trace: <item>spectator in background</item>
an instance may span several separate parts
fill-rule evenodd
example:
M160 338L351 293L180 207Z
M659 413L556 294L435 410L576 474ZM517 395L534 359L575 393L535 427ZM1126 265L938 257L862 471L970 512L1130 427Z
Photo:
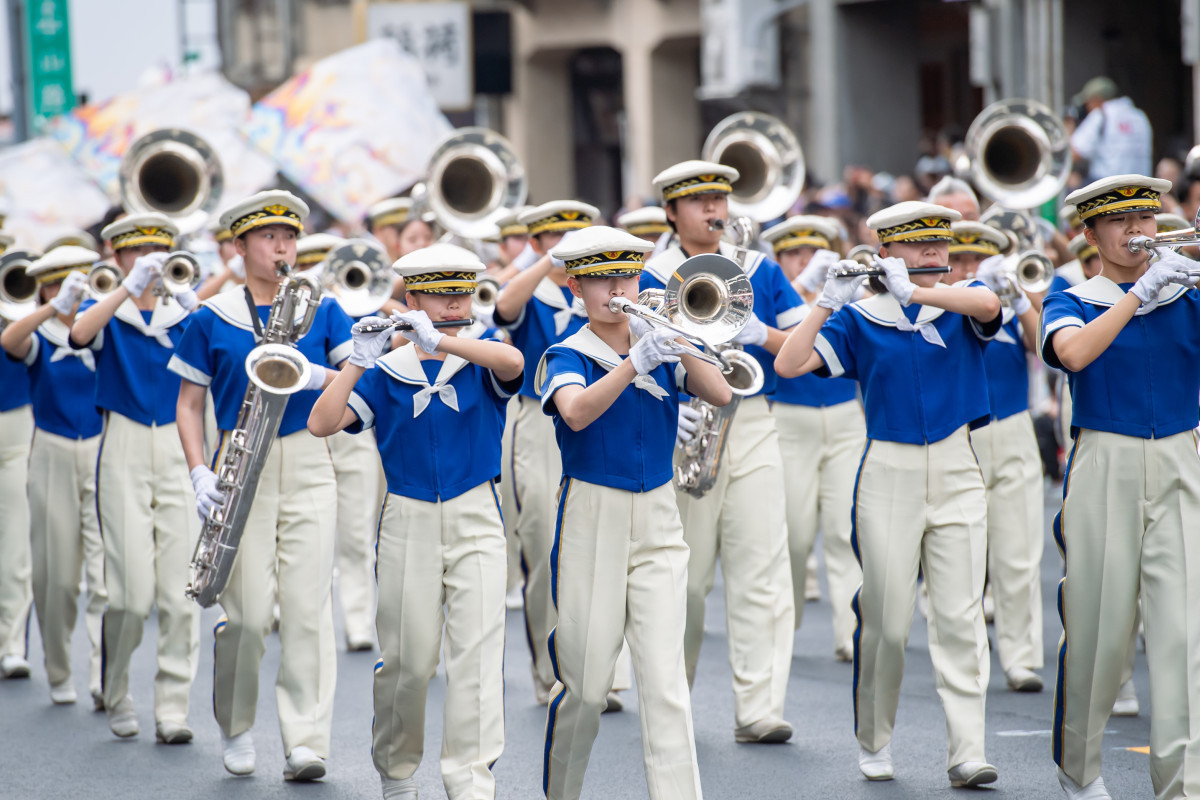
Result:
M928 202L952 209L959 212L965 221L978 221L980 217L980 205L975 193L969 184L963 180L952 176L946 176L937 182L929 191Z
M1115 82L1106 77L1096 77L1087 82L1079 96L1086 114L1070 138L1074 157L1088 161L1087 181L1091 182L1115 175L1134 173L1142 175L1149 174L1151 169L1152 130L1146 115L1133 105L1131 98L1120 96Z

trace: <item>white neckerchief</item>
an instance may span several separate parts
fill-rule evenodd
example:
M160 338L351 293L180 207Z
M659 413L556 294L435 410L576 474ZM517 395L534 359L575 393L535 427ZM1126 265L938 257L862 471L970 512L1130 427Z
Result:
M231 289L206 300L201 305L209 308L221 319L237 328L253 333L257 337L253 319L250 315L250 308L246 301L243 285L238 285ZM293 323L298 324L304 316L304 308L298 308ZM261 323L265 328L265 323Z
M91 349L87 348L77 350L71 347L68 340L70 329L58 317L52 317L41 324L39 330L47 341L56 347L50 358L51 363L57 362L69 357L78 358L89 371L95 372L95 364L94 355Z
M1016 316L1016 312L1009 306L1002 306L1001 310L1002 314L1001 327L993 338L993 341L1008 344L1014 345L1018 344L1007 331L1004 327Z
M556 336L561 336L568 326L573 317L587 318L587 311L581 298L573 298L572 302L568 303L562 292L562 288L548 278L543 278L536 287L533 296L543 303L556 310L553 316Z
M583 354L609 372L621 363L622 359L614 350L591 330L590 325L585 325L582 329L566 339L560 344ZM638 374L632 382L634 387L647 392L661 401L669 393L649 375ZM636 343L637 338L630 332L630 345Z
M410 343L392 351L378 360L375 364L391 377L403 383L424 387L413 395L413 418L419 417L428 406L433 396L438 396L442 403L454 411L459 412L457 393L454 386L449 385L449 380L470 362L456 355L448 355L442 364L434 382L430 384L417 353L415 344Z
M168 349L174 349L174 345L167 334L168 330L185 319L189 313L177 302L173 301L168 304L163 297L157 297L148 324L143 318L141 312L130 297L122 302L115 313L115 317L135 328L149 338L153 338L162 346Z
M1066 291L1093 305L1112 307L1128 293L1110 279L1102 275L1098 275L1078 285L1070 287ZM1148 303L1143 304L1135 313L1136 316L1145 315L1160 306L1169 304L1184 296L1190 287L1174 284L1168 284Z
M904 332L919 332L927 342L945 348L945 343L933 324L934 320L941 316L943 309L931 306L921 306L915 323L908 320L898 300L889 293L869 297L851 304L848 308L852 309L871 322L887 327L893 327ZM934 288L944 288L945 284L937 284Z

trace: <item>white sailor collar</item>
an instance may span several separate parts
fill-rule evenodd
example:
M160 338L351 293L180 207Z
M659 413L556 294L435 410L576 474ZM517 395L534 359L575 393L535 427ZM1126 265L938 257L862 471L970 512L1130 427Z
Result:
M585 324L581 329L553 347L564 347L574 350L587 357L608 372L620 365L623 358L591 330L590 325ZM634 387L647 392L660 400L668 395L668 391L658 384L651 376L638 374L632 383ZM545 380L546 359L544 355L539 363L534 385L541 387ZM631 346L638 341L631 331L630 342Z
M46 339L50 343L56 347L70 347L69 340L70 328L56 316L46 320L39 326L38 330Z
M564 310L570 308L570 304L566 299L563 293L563 288L546 276L538 284L532 296L555 310Z
M136 306L131 298L122 302L115 313L116 318L128 324L148 336L156 336L162 333L181 322L187 317L189 312L176 301L172 300L168 303L167 298L157 297L148 323L143 319L141 310Z
M477 340L482 338L488 327L477 319L475 319L470 326L460 329L457 338Z
M255 334L255 327L246 298L243 284L203 301L202 306L210 308L218 317L233 326ZM303 317L303 309L298 309L293 323L299 323Z
M1128 292L1110 279L1102 275L1098 275L1082 283L1071 287L1065 291L1092 305L1110 307L1121 301ZM1190 287L1173 284L1169 284L1159 292L1155 307L1168 304L1184 296Z
M653 257L645 264L644 269L652 275L661 283L666 285L673 273L687 258L679 244L675 243L658 255ZM762 262L765 256L761 251L749 250L744 271L748 278L752 276ZM719 244L719 253L737 262L738 251L736 247L722 240Z
M1086 281L1087 279L1083 272L1082 265L1078 259L1075 259L1055 269L1055 275L1062 278L1067 281L1070 286L1076 286Z
M904 315L903 306L890 294L886 294L875 295L853 303L848 306L869 321L887 327L896 327L901 318L908 319ZM918 325L932 321L944 314L944 309L922 305L913 324ZM934 288L948 288L945 284L937 283Z
M470 362L456 355L448 355L442 363L433 383L428 380L414 344L410 343L393 350L377 360L376 367L392 378L400 382L422 387L439 386L446 384Z

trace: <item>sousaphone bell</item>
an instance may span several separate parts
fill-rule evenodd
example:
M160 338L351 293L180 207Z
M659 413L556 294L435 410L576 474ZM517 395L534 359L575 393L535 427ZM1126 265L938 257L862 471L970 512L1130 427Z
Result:
M799 198L805 181L806 167L802 149L793 131L779 119L766 113L746 111L733 114L717 124L707 137L702 150L702 159L735 168L739 174L728 200L730 217L746 216L760 223L785 215Z
M136 140L125 153L119 170L122 201L126 209L133 213L157 212L173 218L185 234L202 226L219 201L223 190L223 170L216 152L204 139L188 131L171 128L152 131Z
M438 143L430 160L421 201L431 211L439 225L456 236L470 240L479 240L495 232L497 221L507 213L525 202L527 187L525 172L510 143L495 131L480 126L457 129Z

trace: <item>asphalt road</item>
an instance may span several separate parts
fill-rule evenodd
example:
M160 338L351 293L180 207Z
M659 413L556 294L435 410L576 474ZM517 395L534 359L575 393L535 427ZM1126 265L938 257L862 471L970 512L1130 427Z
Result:
M212 627L219 613L211 609L203 615L200 665L191 696L194 743L178 747L154 743L152 705L155 628L152 617L133 665L132 690L143 732L134 740L120 741L109 732L103 713L93 713L86 689L87 647L81 612L72 648L80 704L66 707L51 706L35 625L29 634L33 678L0 682L0 798L85 798L91 800L142 798L379 798L379 780L370 759L371 679L377 653L339 653L332 752L325 781L308 785L287 784L282 780L283 755L271 689L278 662L278 640L272 636L263 662L257 726L258 771L252 778L236 779L222 769L219 731L211 715ZM836 798L907 799L961 796L965 790L950 790L945 771L945 727L932 676L923 618L916 615L906 655L907 667L893 748L897 780L870 784L859 776L852 718L850 665L833 661L829 602L810 603L796 639L786 714L797 730L790 744L769 746L735 745L721 587L709 598L707 633L692 699L703 789L707 798ZM995 658L988 702L988 758L999 770L999 780L988 794L1023 799L1061 797L1050 755L1053 671L1045 669L1046 692L1031 695L1008 692ZM541 798L540 788L545 710L534 703L528 656L519 612L509 612L506 649L506 750L494 769L500 798ZM587 776L584 798L646 798L636 699L630 695L624 712L604 716ZM1108 727L1103 774L1115 798L1151 797L1147 755L1127 749L1147 746L1149 740L1148 695L1144 657L1140 652L1135 680L1144 711L1139 718L1113 719ZM1043 573L1046 663L1051 666L1061 628L1052 602L1062 566L1048 532L1058 490L1047 491L1047 533ZM438 765L443 687L440 676L430 689L426 757L417 774L422 798L444 797Z

